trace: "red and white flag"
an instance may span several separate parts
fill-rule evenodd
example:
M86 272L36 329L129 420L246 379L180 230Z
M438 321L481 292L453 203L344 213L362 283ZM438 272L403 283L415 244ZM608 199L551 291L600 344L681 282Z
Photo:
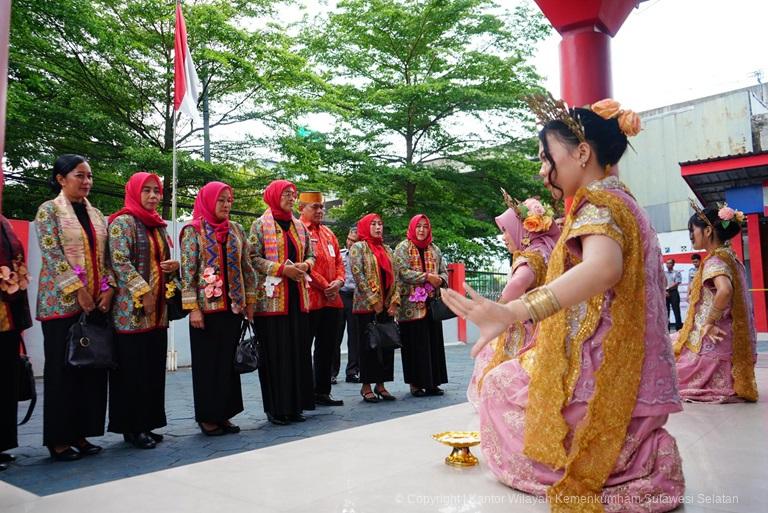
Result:
M174 111L186 114L194 120L199 122L199 117L197 109L197 104L199 93L199 79L194 66L187 42L186 26L181 7L181 3L177 2L176 8L174 57L175 79Z

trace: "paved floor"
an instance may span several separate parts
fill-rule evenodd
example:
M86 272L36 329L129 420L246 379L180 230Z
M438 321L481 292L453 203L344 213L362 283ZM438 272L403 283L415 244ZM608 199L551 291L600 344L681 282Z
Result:
M262 408L260 387L256 373L244 375L242 381L245 411L233 419L242 429L241 434L218 437L207 437L201 434L194 420L191 372L188 368L167 374L166 407L168 426L157 431L165 435L165 441L152 450L138 450L122 441L122 436L110 433L90 441L106 448L102 454L71 463L52 462L42 445L42 383L38 382L39 403L29 423L19 428L19 448L7 452L17 455L18 461L7 471L0 473L0 479L37 495L47 495L244 452L439 408L466 401L466 387L472 371L472 362L466 345L450 345L445 348L450 382L442 387L446 392L445 396L417 398L410 396L407 385L403 383L400 356L396 355L395 380L387 389L398 397L397 401L374 404L364 403L359 395L360 385L341 382L333 387L334 396L345 401L344 407L318 407L315 411L307 412L307 422L285 426L274 426L267 421ZM27 403L21 403L19 411L24 413Z
M431 434L439 431L477 429L478 419L467 402L425 412L218 458L42 497L0 482L0 510L4 513L67 513L87 510L102 513L213 513L427 513L548 513L549 506L536 498L503 486L488 472L481 450L473 449L481 464L471 468L453 468L442 463L449 450L430 439ZM751 404L710 405L685 404L685 411L671 415L666 428L675 436L681 453L686 484L683 506L676 511L687 513L754 513L766 511L765 500L768 495L768 445L764 436L768 428L768 401ZM768 397L768 363L764 355L756 370L761 397ZM117 458L115 451L92 459L91 463ZM66 472L79 467L67 464Z

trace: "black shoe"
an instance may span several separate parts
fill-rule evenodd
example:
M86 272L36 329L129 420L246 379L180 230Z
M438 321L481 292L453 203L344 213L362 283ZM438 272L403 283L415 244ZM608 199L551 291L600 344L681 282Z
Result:
M155 443L159 443L163 441L164 439L164 435L155 433L150 431L151 432L147 432L147 434Z
M267 413L267 418L270 423L277 425L288 425L291 423L290 422L286 416L279 415L275 416L269 413Z
M207 430L203 427L202 423L199 422L198 424L201 431L204 435L209 436L221 436L225 434L225 430L221 427L219 426L211 430Z
M338 377L335 376L331 377L331 383L332 385L336 385L338 383L337 378Z
M220 424L220 427L228 434L236 434L241 432L241 428L238 426L229 422L231 423L225 424Z
M102 447L92 444L86 440L82 440L84 442L75 444L76 449L80 454L84 456L88 456L97 454L102 451Z
M287 416L287 419L291 422L304 422L307 420L305 416L304 415L300 413L295 413L297 414L292 414Z
M424 397L428 395L426 391L424 389L420 388L412 388L410 392L412 396L417 397Z
M350 375L348 376L347 376L345 381L348 383L360 383L360 379L358 375Z
M8 469L8 466L6 464L2 463L0 463L0 472L4 471Z
M134 447L142 449L152 449L156 447L156 442L150 437L148 433L139 432L141 433L128 433L123 435L125 441L133 445Z
M325 406L343 406L344 403L343 400L337 400L333 398L330 394L315 394L315 404Z
M13 455L4 453L0 453L0 463L10 463L15 461L16 457Z
M440 396L444 395L444 391L438 387L432 387L426 389L426 395L433 396Z
M65 450L61 452L56 452L52 447L48 447L49 452L51 457L54 461L73 461L78 460L82 458L82 454L76 451L71 447L69 447Z
M384 389L379 389L378 387L374 387L374 392L379 399L385 401L395 401L396 397L392 395L387 391Z
M379 399L372 391L364 392L362 389L360 393L364 401L370 403L378 403Z

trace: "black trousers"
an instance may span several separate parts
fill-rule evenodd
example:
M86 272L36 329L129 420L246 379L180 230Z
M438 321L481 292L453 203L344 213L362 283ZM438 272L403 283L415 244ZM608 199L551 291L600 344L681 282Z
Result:
M190 327L190 339L195 417L196 422L219 423L228 420L244 410L243 403L240 376L234 369L234 358L241 331L242 317L228 311L204 315L205 328L201 329Z
M338 337L340 321L343 317L343 309L327 307L309 312L310 328L310 336L314 343L313 363L314 375L314 394L329 394L331 390L331 381L333 360Z
M360 383L377 383L390 382L394 380L394 349L383 350L380 360L378 350L373 350L369 348L364 334L368 325L374 318L375 313L367 313L363 314L356 314L358 326L358 343L360 359Z
M144 333L130 334L118 334L116 338L118 356L120 364L119 368L110 374L109 420L108 431L118 433L134 433L147 432L166 425L165 404L165 389L167 342L167 329L163 328Z
M65 356L67 336L70 326L79 320L77 315L72 317L41 322L44 339L44 353L45 357L44 374L43 443L46 446L70 445L82 438L103 435L107 408L108 370L98 369L75 369L65 365Z
M0 452L17 447L17 429L18 383L19 379L18 372L18 361L20 333L16 330L5 332L0 332Z
M668 295L666 299L667 309L667 318L669 318L670 307L674 315L675 323L675 330L681 330L682 326L680 307L680 297L679 292L676 287L675 289L668 290Z
M347 365L345 371L347 377L355 376L359 374L359 353L358 340L357 317L352 313L353 307L353 293L347 293L341 292L340 294L344 305L343 314L339 319L339 327L337 333L337 339L334 346L335 352L332 370L332 374L334 377L338 376L340 369L340 361L341 345L343 340L345 329L347 334Z

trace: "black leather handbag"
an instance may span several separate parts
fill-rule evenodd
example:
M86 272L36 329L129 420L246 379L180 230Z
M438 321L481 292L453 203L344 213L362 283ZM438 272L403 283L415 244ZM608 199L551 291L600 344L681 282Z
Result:
M26 349L22 338L20 342L21 353L19 354L18 365L18 388L17 399L19 402L26 401L30 401L27 411L23 419L18 425L22 425L28 422L35 408L37 400L37 396L34 372L29 358L26 353Z
M235 369L239 374L249 373L257 370L261 362L260 344L251 326L250 322L246 320L243 323L240 340L236 350L234 364ZM251 336L248 337L249 331Z
M439 321L448 320L456 317L457 316L443 301L441 297L437 297L430 301L428 305L429 313L433 321Z
M190 310L184 310L182 304L182 295L180 289L176 287L174 295L170 299L166 299L168 318L169 321L179 320L184 318L189 314Z
M379 316L374 316L374 319L366 326L365 334L369 349L377 351L379 361L383 361L383 350L393 350L402 347L399 330L399 327L392 317L388 316L381 320L378 319Z
M78 321L70 327L65 356L67 366L76 368L109 369L117 368L116 353L114 342L114 330L108 316L96 313L89 316L83 311Z

